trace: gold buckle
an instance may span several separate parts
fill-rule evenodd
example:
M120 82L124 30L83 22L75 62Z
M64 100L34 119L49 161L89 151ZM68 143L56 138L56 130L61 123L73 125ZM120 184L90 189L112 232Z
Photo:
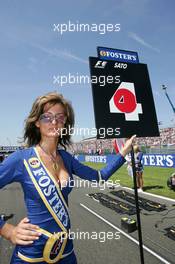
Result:
M56 233L50 236L47 241L43 251L43 255L44 261L48 262L49 263L55 263L61 259L62 255L66 245L67 239L67 232L58 232L60 233Z

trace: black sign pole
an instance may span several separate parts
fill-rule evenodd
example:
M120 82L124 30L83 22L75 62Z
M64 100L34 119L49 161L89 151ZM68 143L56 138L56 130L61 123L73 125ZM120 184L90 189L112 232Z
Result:
M143 250L142 233L141 228L140 213L139 208L138 193L137 188L136 173L135 162L133 146L132 145L131 154L132 167L133 173L133 179L135 195L135 201L136 209L137 219L138 235L139 240L140 256L141 264L144 264L144 257Z

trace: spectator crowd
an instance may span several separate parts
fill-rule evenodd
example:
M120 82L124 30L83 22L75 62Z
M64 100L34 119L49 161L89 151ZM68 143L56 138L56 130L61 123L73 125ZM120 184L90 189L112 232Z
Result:
M89 138L81 140L80 142L72 143L71 148L70 146L70 151L75 154L81 154L79 153L86 154L111 154L115 152L114 150L113 139L96 139L94 136L93 138ZM175 129L174 127L170 127L168 128L164 128L160 129L160 137L144 137L136 138L136 142L135 142L137 145L151 148L152 147L157 148L155 147L160 148L164 146L174 146L175 148Z

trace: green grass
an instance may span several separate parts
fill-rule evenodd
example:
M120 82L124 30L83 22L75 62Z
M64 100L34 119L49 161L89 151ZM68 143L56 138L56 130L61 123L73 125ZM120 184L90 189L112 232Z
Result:
M165 196L170 198L175 199L175 191L171 190L167 187L167 180L168 178L175 170L174 168L170 168L150 167L146 167L145 165L143 174L144 182L144 191L146 192L153 193L158 195ZM133 181L131 177L127 174L126 166L124 164L117 172L112 175L110 179L114 181L116 180L120 180L120 185L132 188L133 186ZM85 164L89 166L98 170L104 167L105 165L106 164L96 163L86 162Z

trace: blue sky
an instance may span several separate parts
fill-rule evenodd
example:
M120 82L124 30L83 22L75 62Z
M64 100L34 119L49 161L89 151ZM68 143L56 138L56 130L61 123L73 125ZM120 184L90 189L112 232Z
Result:
M7 0L0 2L0 88L1 129L0 136L0 145L16 144L18 137L22 136L24 121L30 111L32 103L36 97L50 91L59 91L68 99L72 102L76 116L76 127L95 127L91 88L90 84L80 85L82 84L71 85L71 84L60 87L53 83L53 76L70 74L89 75L88 56L97 56L96 49L97 46L104 46L127 50L138 51L140 62L147 64L149 71L158 119L163 122L164 127L172 124L173 112L161 88L161 84L165 84L168 88L168 93L174 103L175 101L175 78L174 69L175 53L174 49L175 43L175 15L174 17L175 4L174 0L117 0L100 1L88 0L84 1L34 0L27 1L17 0ZM93 23L120 24L120 32L109 32L105 34L99 34L99 32L66 32L62 35L53 30L55 24L68 23L68 21L75 23Z

